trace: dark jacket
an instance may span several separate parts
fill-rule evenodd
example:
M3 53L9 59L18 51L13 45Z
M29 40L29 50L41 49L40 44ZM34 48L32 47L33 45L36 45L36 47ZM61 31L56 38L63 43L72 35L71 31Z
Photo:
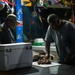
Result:
M3 44L14 43L15 41L14 37L13 39L8 28L3 27L1 32L0 33L1 37L0 35L0 43Z

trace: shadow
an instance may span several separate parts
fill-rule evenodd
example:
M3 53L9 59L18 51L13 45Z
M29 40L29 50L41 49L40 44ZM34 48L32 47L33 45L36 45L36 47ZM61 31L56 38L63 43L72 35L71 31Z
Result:
M0 75L24 75L34 73L38 72L38 69L37 69L33 67L24 67L26 68L21 68L12 70L6 71L0 71Z
M57 75L75 75L75 66L73 66L62 64L64 65L60 65L58 68L58 72Z
M75 67L74 66L70 66L62 64L62 65L50 67L38 67L34 66L30 67L21 68L8 71L0 71L0 75L75 75Z

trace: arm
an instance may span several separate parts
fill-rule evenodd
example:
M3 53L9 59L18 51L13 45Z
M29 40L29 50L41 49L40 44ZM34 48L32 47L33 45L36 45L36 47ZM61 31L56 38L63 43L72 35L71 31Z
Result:
M46 40L45 42L46 54L46 55L43 59L39 59L38 62L38 64L51 64L50 57L50 42L49 44Z
M45 45L46 53L46 57L49 58L50 56L50 43L46 41L45 40Z
M45 45L46 53L46 57L48 57L49 59L50 55L50 43L53 42L54 42L54 41L52 36L53 32L50 27L51 26L49 26L46 33L45 40Z

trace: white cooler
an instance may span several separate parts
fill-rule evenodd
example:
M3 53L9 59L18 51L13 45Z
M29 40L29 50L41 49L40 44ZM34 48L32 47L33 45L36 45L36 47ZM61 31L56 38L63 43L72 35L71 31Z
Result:
M18 68L27 67L31 67L32 65L32 59L33 61L32 56L32 47L31 43L13 43L11 44L0 44L0 70L9 70Z

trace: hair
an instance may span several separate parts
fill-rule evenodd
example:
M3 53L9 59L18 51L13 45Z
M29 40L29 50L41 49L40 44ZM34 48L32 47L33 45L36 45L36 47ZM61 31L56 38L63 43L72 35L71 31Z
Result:
M55 24L59 23L60 19L56 14L50 14L47 18L47 22L50 23L55 23Z

